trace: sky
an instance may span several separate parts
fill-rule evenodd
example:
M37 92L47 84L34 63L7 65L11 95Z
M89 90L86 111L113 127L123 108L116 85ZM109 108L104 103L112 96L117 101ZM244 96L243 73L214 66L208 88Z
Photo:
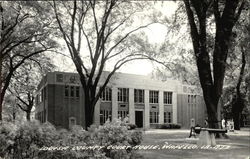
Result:
M121 67L118 71L119 72L135 74L142 75L149 75L154 69L154 63L150 61L146 60L137 60L128 63ZM150 25L147 29L144 29L147 36L150 43L158 44L163 43L167 33L167 27L161 24L152 24L154 25ZM59 56L54 57L54 63L57 67L56 71L61 71L70 72L75 71L75 67L72 62L73 61L69 58L63 57L61 55L57 55ZM165 1L163 2L159 1L155 3L153 7L164 15L169 16L173 14L175 10L177 5L173 2L169 1ZM67 49L66 47L64 53L67 54ZM64 43L63 39L60 43ZM107 69L110 66L106 66Z

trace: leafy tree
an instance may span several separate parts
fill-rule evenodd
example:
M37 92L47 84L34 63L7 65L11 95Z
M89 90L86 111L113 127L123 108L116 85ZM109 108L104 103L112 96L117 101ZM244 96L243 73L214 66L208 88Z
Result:
M37 89L37 87L42 76L43 76L48 72L52 70L53 70L54 66L51 61L51 59L41 54L34 57L36 61L30 61L25 63L20 67L18 69L14 74L9 88L8 89L11 93L16 99L16 103L19 108L26 113L26 118L29 122L32 109L34 108L35 102L35 96Z
M8 91L6 92L8 93L6 93L3 105L4 105L3 110L3 120L6 121L15 121L19 120L19 121L23 120L23 119L24 114L23 111L19 109L16 105L16 100L14 96Z
M130 24L134 24L133 22L135 13L140 12L144 7L141 2L121 1L116 0L98 1L90 0L92 1L55 2L52 4L57 22L76 69L80 77L80 79L85 95L85 128L89 127L93 122L93 117L95 105L111 78L118 69L127 62L138 59L144 59L147 57L143 57L136 50L134 41L128 37L135 37L134 33L139 30L145 28L150 24L143 26L139 26L133 29ZM104 68L107 63L111 64L114 63L113 68L111 71L104 75ZM105 82L100 82L101 77Z
M235 129L238 130L240 129L241 116L243 110L246 106L248 102L247 97L246 99L248 91L246 83L247 83L246 78L249 71L247 68L249 67L247 61L247 57L249 53L249 42L250 38L249 33L250 29L249 20L244 18L245 17L249 16L249 12L243 12L243 16L242 17L236 25L236 28L234 32L235 36L235 38L232 43L232 49L230 49L228 60L227 72L226 77L226 83L232 86L230 87L229 87L225 93L225 96L228 96L232 95L231 103L226 105L226 107L231 106L230 110L231 118L233 118L234 122ZM246 7L249 6L249 2L245 3Z
M52 50L56 45L55 41L53 40L54 36L52 26L52 19L50 19L50 10L46 10L46 7L41 7L46 4L42 2L14 1L8 1L0 2L0 19L1 17L0 26L0 90L0 120L2 120L2 108L4 97L14 74L20 66L22 66L26 61L31 60L34 56L44 52Z
M218 113L219 101L221 97L224 81L226 66L226 62L232 36L232 30L240 16L244 6L244 2L237 1L233 1L225 0L227 1L215 0L203 0L199 1L191 0L184 0L185 7L188 20L190 27L190 32L192 40L195 57L200 81L203 92L203 94L207 109L209 127L214 128L219 128ZM214 19L210 22L215 25L215 33L212 39L214 46L211 52L208 51L208 36L207 38L208 21L213 14ZM210 57L210 53L212 54L212 58ZM212 62L212 68L210 63Z

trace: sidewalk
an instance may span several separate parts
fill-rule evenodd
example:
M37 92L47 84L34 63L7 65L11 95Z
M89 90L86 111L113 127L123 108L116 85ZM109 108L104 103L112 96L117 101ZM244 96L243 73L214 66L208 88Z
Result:
M181 133L188 133L191 131L188 129L149 129L145 131L145 134L166 134Z
M241 128L241 130L234 130L233 132L229 132L229 130L227 134L229 136L250 136L250 128Z
M189 134L190 133L190 129L149 129L143 132L146 134L172 134L183 133L181 134L185 133ZM228 131L226 134L229 136L250 136L250 128L241 128L241 130L235 130L232 132Z

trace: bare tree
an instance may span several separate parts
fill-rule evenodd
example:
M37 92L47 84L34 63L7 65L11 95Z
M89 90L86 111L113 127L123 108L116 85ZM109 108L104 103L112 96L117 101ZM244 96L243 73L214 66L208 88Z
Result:
M63 2L59 3L54 0L53 7L58 24L58 25L80 78L81 83L85 94L85 124L86 130L93 122L93 117L95 105L100 97L101 94L116 71L127 62L138 59L145 59L135 48L136 44L132 43L132 40L127 40L137 31L146 27L151 24L140 26L130 30L134 14L143 8L139 3L133 3L129 1L110 0L100 1L91 0L89 1L83 1ZM104 77L103 73L105 65L112 60L114 61L113 69ZM85 42L87 50L82 50L84 41ZM100 83L100 78L105 78L103 83Z

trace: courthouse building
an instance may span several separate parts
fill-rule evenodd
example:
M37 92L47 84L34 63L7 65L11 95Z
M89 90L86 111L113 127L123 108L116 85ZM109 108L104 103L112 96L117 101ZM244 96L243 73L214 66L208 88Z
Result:
M148 76L120 73L116 73L112 78L95 107L94 123L98 125L105 123L106 120L111 120L115 118L119 118L123 119L128 116L129 122L143 128L154 128L156 124L171 123L176 123L181 124L182 127L189 128L190 124L190 119L195 119L195 124L203 125L206 114L206 110L201 91L195 86L184 85L177 81L172 80L162 81L152 79ZM77 73L59 72L50 72L43 78L38 87L38 91L36 97L36 112L35 117L42 122L48 121L58 127L68 128L75 124L80 125L84 127L84 96L79 77ZM107 72L103 72L103 77L107 76ZM104 82L101 78L100 83Z

